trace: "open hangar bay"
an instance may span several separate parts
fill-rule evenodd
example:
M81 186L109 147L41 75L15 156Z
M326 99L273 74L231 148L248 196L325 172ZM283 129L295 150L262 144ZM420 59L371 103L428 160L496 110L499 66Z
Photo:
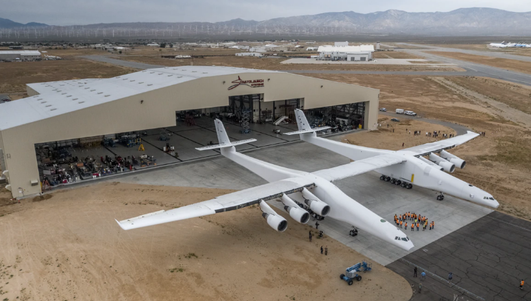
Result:
M422 294L415 294L411 300L454 300L455 295L461 300L512 300L525 299L525 293L518 289L519 278L531 274L531 266L524 264L531 251L531 223L510 217L475 204L449 196L443 201L436 200L437 192L417 187L408 190L379 180L379 174L373 172L335 182L338 187L354 199L384 218L391 220L395 214L411 211L424 215L436 222L436 230L404 231L416 245L408 252L393 247L378 238L362 232L356 237L349 236L350 225L328 219L321 221L319 228L327 235L352 248L368 258L384 265L403 276L416 288L420 278L413 278L413 265L419 265L419 275L424 269L427 273ZM244 189L266 183L263 179L222 157L177 165L120 177L120 182L154 185L185 186L217 188ZM280 165L309 172L348 163L349 159L307 143L296 143L246 151L247 155ZM444 280L450 270L454 275L453 284ZM187 221L174 222L177 230L179 224ZM505 254L505 259L499 259L498 254ZM270 202L280 208L281 203ZM239 214L235 211L222 214ZM341 136L330 137L340 140Z

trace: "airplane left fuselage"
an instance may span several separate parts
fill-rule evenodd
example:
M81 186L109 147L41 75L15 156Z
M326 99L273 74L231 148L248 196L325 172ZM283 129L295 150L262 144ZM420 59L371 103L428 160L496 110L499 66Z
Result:
M394 225L383 219L367 208L363 206L347 195L331 182L315 174L286 168L232 151L228 149L222 149L221 154L258 175L268 182L273 182L288 179L295 182L299 179L308 179L316 185L308 190L331 207L327 216L347 223L367 232L383 239L403 249L408 250L414 246L407 236ZM304 203L303 196L299 193L295 193L288 196L300 203ZM373 222L375 219L380 221L376 227Z

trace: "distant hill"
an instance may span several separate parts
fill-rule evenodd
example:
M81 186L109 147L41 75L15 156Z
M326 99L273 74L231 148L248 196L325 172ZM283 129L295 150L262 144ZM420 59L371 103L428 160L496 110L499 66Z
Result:
M397 10L392 10L363 14L350 11L322 13L323 14L297 16L258 21L238 19L215 23L203 22L157 22L113 23L67 26L52 26L38 33L43 37L86 37L95 38L142 37L150 39L167 39L187 37L202 38L202 37L239 39L249 37L292 37L374 35L406 35L429 36L529 36L531 32L531 12L520 13L488 8L463 8L448 12L413 13ZM0 19L0 28L23 28L33 26L47 26L46 24L36 23L21 24L5 19Z
M12 20L0 18L0 28L14 28L37 27L44 27L48 26L47 24L32 22L25 24L12 21Z

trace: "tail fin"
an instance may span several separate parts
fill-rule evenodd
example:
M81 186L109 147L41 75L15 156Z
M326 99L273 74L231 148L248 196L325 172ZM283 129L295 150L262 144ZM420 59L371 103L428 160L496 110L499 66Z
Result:
M225 128L223 124L219 119L215 119L215 123L216 131L219 143L219 144L215 145L211 145L203 147L195 148L200 151L208 150L225 148L250 143L257 141L256 139L249 139L231 142L225 130Z
M319 131L331 129L328 126L312 129L303 111L299 109L295 109L296 120L297 122L298 127L298 131L284 133L284 135L292 135L309 133L313 133Z

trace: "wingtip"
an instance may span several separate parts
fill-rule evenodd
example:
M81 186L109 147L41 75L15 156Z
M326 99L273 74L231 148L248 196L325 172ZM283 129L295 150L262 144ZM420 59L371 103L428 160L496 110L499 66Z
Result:
M121 223L120 224L120 220L119 222L116 218L115 220L120 227L124 230L128 230L126 229L125 229Z

